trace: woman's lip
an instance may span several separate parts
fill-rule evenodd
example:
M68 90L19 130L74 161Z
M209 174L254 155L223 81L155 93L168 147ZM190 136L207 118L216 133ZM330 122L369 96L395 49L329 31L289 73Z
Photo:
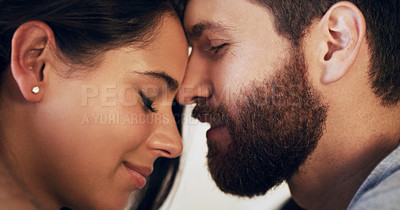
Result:
M152 169L148 167L143 167L135 166L127 162L124 162L123 164L129 175L130 175L131 179L134 183L138 189L142 189L146 184L146 177L150 175L152 171Z
M153 171L152 167L141 166L135 165L129 162L125 161L123 163L126 167L139 173L143 176L145 177L150 176L150 175L152 172Z

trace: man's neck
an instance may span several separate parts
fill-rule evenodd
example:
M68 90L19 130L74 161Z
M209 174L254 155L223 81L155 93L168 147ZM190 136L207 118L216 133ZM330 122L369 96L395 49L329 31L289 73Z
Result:
M396 148L400 140L400 109L384 110L382 107L381 111L374 110L370 112L364 111L365 115L355 112L355 114L332 120L327 122L326 132L319 142L317 148L300 169L299 172L288 181L294 200L307 209L346 209L346 208L361 185L376 166L388 155Z
M310 173L306 171L301 171L290 180L288 180L288 183L295 201L304 208L312 210L322 209L329 210L346 209L348 205L359 188L371 172L379 163L382 160L396 147L390 149L386 149L380 153L376 153L374 156L375 158L365 162L366 164L350 166L353 170L347 170L345 169L333 176L328 176L324 177L325 175L318 176L311 178L306 174ZM332 164L332 168L337 167Z

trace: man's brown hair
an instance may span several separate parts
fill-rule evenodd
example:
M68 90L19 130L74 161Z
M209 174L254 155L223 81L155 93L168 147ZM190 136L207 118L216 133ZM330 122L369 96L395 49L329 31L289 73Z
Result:
M349 0L359 8L365 17L367 28L367 41L370 51L371 58L370 63L369 73L373 90L378 97L381 97L383 105L396 105L400 100L400 14L400 0ZM294 46L299 46L313 20L321 18L331 6L341 0L306 0L302 1L286 0L251 0L269 9L275 17L275 26L278 33L291 41Z

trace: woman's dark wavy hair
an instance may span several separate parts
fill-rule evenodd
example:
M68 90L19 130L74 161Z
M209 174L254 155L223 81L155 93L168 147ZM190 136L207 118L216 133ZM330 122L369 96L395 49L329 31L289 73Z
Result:
M1 76L10 64L11 44L11 40L14 33L19 26L26 22L34 20L42 21L49 25L53 31L55 37L57 50L61 53L62 58L72 64L81 64L84 66L91 66L97 63L97 59L103 52L130 44L135 44L138 46L145 46L150 43L155 34L155 30L159 25L162 15L166 13L176 15L175 5L173 1L165 0L0 0L0 66Z
M9 70L11 51L11 41L14 33L19 26L26 22L35 20L44 22L50 26L53 31L56 42L56 48L63 61L90 67L95 65L102 54L107 51L132 44L139 47L144 47L151 42L157 28L160 24L162 16L167 13L180 17L183 7L179 4L179 0L0 0L0 80L4 78L5 72ZM150 176L147 188L142 191L136 203L136 209L155 209L161 206L172 186L179 164L179 158L172 159L160 158L155 162L154 173ZM179 113L182 108L175 103L173 107L175 113Z

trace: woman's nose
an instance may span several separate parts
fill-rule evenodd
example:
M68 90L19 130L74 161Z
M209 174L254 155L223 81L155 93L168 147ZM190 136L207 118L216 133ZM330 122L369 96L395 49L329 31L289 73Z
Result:
M183 148L181 136L180 136L174 117L172 113L168 115L162 116L160 122L155 122L158 124L154 131L149 138L147 142L148 148L155 152L158 157L174 158L177 157L181 154Z

